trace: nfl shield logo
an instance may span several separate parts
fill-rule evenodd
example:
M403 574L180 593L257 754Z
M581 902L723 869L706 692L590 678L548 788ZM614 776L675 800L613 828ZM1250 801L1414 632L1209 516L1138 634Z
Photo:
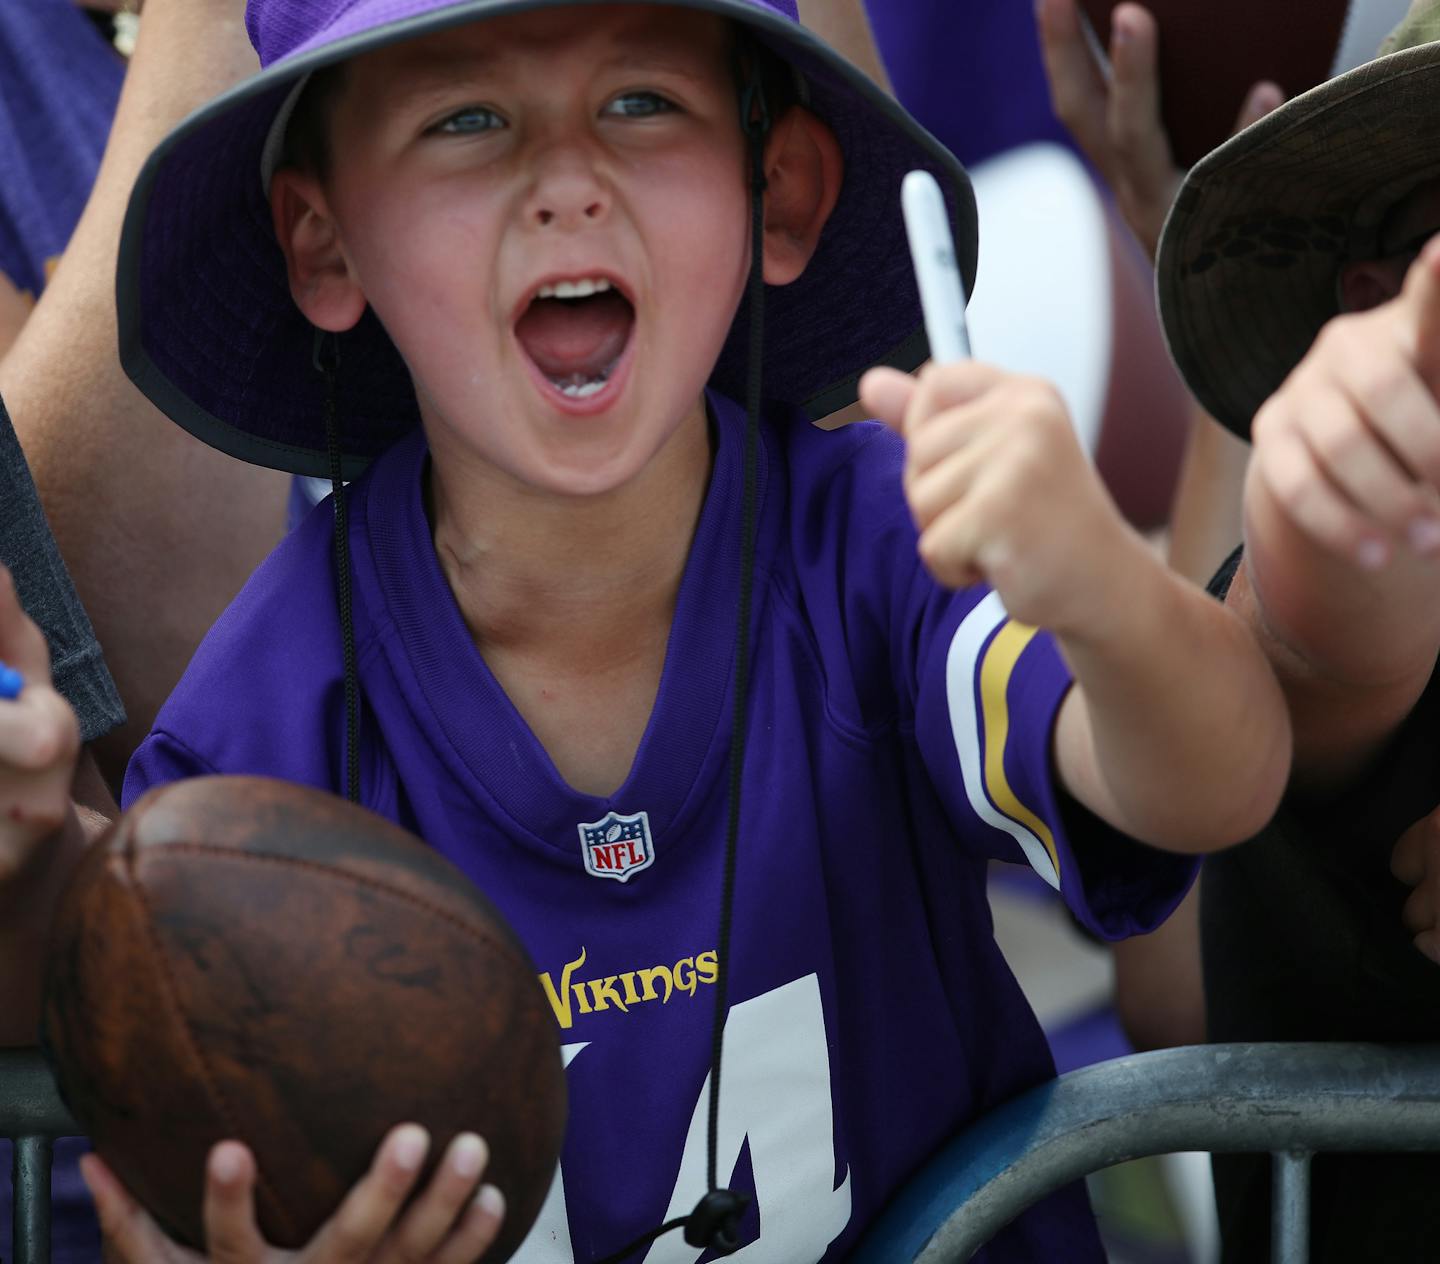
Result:
M625 882L633 875L649 867L655 859L647 813L641 812L631 816L624 816L611 812L603 820L578 826L586 871L593 876Z

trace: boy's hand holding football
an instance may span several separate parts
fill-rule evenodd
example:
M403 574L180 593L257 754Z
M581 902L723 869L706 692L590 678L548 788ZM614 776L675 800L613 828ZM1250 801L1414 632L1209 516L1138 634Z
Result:
M1235 616L1165 567L1120 516L1076 439L1060 396L1049 385L969 361L926 369L916 381L889 369L867 373L861 388L866 407L906 437L905 493L920 531L919 555L938 581L953 588L983 580L998 593L1012 619L1046 628L1055 635L1077 682L1060 710L1054 754L1063 783L1078 800L1125 833L1173 851L1207 851L1241 840L1261 828L1278 802L1289 768L1290 734L1282 697L1257 643Z
M250 1150L236 1142L223 1142L213 1148L207 1165L204 1212L208 1254L203 1256L169 1239L96 1154L82 1157L82 1171L96 1204L110 1259L116 1264L272 1264L468 1264L481 1258L496 1238L504 1212L503 1196L491 1185L480 1185L489 1156L484 1142L470 1133L455 1138L427 1186L410 1202L429 1146L428 1134L416 1125L401 1125L387 1134L369 1171L353 1187L337 1211L302 1250L288 1251L268 1246L257 1225L254 1204L257 1171Z

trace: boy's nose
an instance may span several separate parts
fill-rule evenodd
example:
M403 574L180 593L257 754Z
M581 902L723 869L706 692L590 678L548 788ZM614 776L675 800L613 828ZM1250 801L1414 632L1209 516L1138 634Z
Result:
M565 152L552 152L541 162L531 191L529 213L539 227L576 227L603 219L609 208L610 196L604 182L587 156L572 149Z

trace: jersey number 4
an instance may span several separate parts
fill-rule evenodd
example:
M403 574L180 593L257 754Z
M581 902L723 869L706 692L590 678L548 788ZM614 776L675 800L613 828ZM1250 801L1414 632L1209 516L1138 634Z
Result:
M720 1178L733 1170L748 1139L761 1227L760 1237L728 1258L748 1264L815 1264L851 1219L851 1194L848 1168L838 1188L834 1186L835 1165L829 1059L818 979L813 974L733 1007L727 1016L717 1149ZM573 1258L562 1169L558 1171L536 1224L514 1259L515 1264L571 1264ZM706 1189L708 1075L694 1109L666 1220L689 1213ZM644 1264L694 1264L702 1249L688 1246L678 1230L654 1242ZM584 1042L563 1047L566 1067L588 1046Z

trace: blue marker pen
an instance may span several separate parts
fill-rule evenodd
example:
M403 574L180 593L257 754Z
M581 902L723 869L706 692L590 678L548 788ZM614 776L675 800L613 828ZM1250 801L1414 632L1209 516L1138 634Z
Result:
M24 686L24 677L19 671L0 661L0 699L13 700L18 697Z

